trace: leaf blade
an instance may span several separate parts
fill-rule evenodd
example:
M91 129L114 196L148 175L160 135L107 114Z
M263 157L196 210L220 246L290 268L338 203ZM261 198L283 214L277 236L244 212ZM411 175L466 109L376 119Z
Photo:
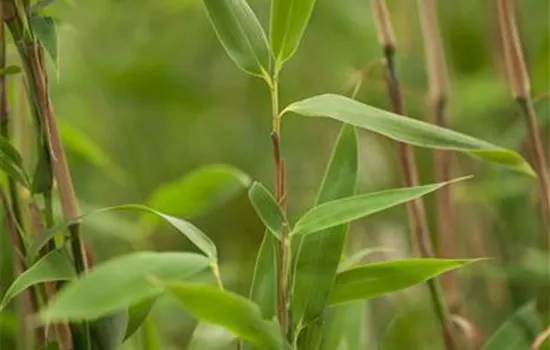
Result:
M250 201L256 212L266 228L272 234L279 240L281 240L282 234L286 220L282 210L270 192L260 182L254 182L250 188L248 193Z
M308 117L327 117L365 129L382 135L394 140L420 147L464 152L487 161L495 163L529 175L534 176L534 172L530 165L517 153L461 133L417 120L405 117L361 103L343 96L331 94L324 94L293 103L285 108L281 116L286 112L293 112Z

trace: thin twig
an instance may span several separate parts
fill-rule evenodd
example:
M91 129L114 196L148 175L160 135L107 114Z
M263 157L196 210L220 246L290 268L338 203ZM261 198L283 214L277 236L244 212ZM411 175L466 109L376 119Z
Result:
M395 59L396 43L387 9L383 0L372 0L371 3L377 26L378 37L386 62L386 80L391 109L396 114L404 115L403 103L398 79L396 74ZM416 247L422 257L433 257L434 254L423 200L419 198L408 202L407 209L412 237L411 242L416 242ZM443 339L447 350L457 350L446 305L437 279L432 279L427 282L432 302L441 326ZM411 146L403 143L398 143L398 151L404 185L408 187L418 186L419 182L417 168L413 150Z

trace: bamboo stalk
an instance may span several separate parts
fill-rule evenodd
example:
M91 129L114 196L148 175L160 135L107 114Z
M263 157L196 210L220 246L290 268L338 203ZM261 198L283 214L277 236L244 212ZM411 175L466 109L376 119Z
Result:
M447 108L449 96L449 82L443 47L437 21L435 0L418 0L418 5L426 58L429 86L428 101L435 125L448 128L447 115ZM456 235L454 231L455 217L452 202L451 187L447 186L435 192L437 208L437 231L438 243L437 256L443 258L456 258L455 246L456 242ZM458 310L460 300L457 274L453 271L442 276L441 280L447 302L451 310ZM435 181L440 182L450 181L451 177L451 153L446 151L434 150Z
M403 103L399 81L396 72L395 58L396 48L396 42L388 11L383 0L371 0L371 7L375 19L378 37L386 62L386 83L392 112L397 114L404 115ZM411 241L416 242L416 246L421 256L426 258L435 256L434 254L423 199L418 199L408 202L407 209L412 237ZM437 279L430 279L427 283L432 303L439 321L446 350L457 350L447 307L441 292L441 287ZM404 185L408 187L417 186L419 183L417 167L413 150L411 146L403 143L398 143L398 152Z

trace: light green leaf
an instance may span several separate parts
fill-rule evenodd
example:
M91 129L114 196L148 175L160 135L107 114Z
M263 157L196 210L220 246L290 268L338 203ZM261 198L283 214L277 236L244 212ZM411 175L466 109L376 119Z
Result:
M511 151L473 137L417 120L408 118L361 103L343 96L331 94L325 94L306 99L292 104L286 107L281 115L287 112L292 112L309 117L327 117L365 129L385 136L391 139L416 146L435 149L460 151L493 163L508 167L520 172L534 176L534 172L530 165L517 152Z
M262 27L252 10L245 0L202 0L205 6L218 38L230 57L241 69L250 74L261 77L265 77L269 71L270 52L269 45Z
M250 201L256 212L267 229L272 234L280 240L282 236L282 232L286 221L282 210L270 192L260 182L254 182L250 188L248 193Z
M4 172L15 181L19 183L28 188L30 187L30 181L28 176L24 170L21 157L19 153L11 144L5 137L0 136L0 169Z
M52 17L44 16L32 16L30 19L30 24L38 40L50 57L54 63L56 68L58 68L58 39L56 25Z
M526 350L531 349L531 345L535 339L538 333L542 332L543 328L537 311L535 302L528 302L517 310L514 314L503 323L484 345L482 350Z
M167 283L164 288L174 295L189 313L200 321L220 326L230 331L257 349L276 350L288 348L281 336L280 330L276 322L264 319L257 305L242 296L221 290L211 285L186 283Z
M207 268L210 263L208 259L201 255L190 253L166 252L138 252L118 257L96 266L87 274L81 278L70 283L60 291L54 301L47 306L40 314L43 322L92 320L129 307L134 304L162 293L163 289L157 285L151 282L151 278L184 279L190 278Z
M279 66L293 55L299 45L310 18L313 8L315 4L315 0L271 0L271 7L270 30L270 39L271 45L276 61L277 66Z
M149 315L158 298L155 296L141 301L131 306L128 310L128 322L124 336L124 340L130 338L141 326L145 321Z
M1 70L0 68L0 77L17 74L21 72L21 67L20 67L16 65L10 65Z
M273 235L265 231L264 236L258 252L254 269L253 277L250 290L250 299L258 304L265 319L272 319L276 314L276 300L277 278L277 263L276 249L277 241Z
M343 350L364 349L368 348L365 331L367 327L366 318L367 309L365 302L356 302L343 305L339 305L330 309L328 313L327 330L322 342L321 350Z
M233 166L222 164L215 164L202 167L187 174L174 182L168 183L161 186L153 192L148 201L148 206L167 215L190 218L202 215L228 201L240 192L249 186L251 180L248 175Z
M231 350L236 349L236 336L224 329L224 328L206 323L201 322L196 327L194 331L190 342L186 350Z
M345 198L323 203L313 208L302 216L295 225L291 235L305 235L310 234L353 221L420 197L451 183L466 179L471 177L464 177L445 182L414 187L408 187L388 190Z
M0 304L0 311L15 297L28 288L34 285L47 282L57 281L70 280L77 276L70 260L63 250L54 250L39 260L16 278L6 292Z
M345 270L351 268L355 265L360 264L362 260L371 255L375 253L386 252L392 251L392 249L383 247L375 247L371 248L367 248L363 249L344 259L340 263L338 269L340 271Z
M27 260L32 261L42 247L50 241L58 233L66 230L72 224L80 222L85 218L91 215L111 211L135 211L146 212L158 216L164 220L186 237L209 258L212 264L217 264L217 248L210 238L190 222L164 214L142 205L132 205L130 204L103 208L93 211L82 216L77 220L60 225L49 230L34 242L29 250Z
M460 268L466 265L479 260L467 260L433 259L424 259L398 260L386 262L374 263L354 268L338 273L330 298L330 305L340 304L357 300L362 300L376 298L384 295L390 293L404 289L433 278L446 272Z
M346 240L347 225L340 225L327 230L321 234L303 236L298 242L294 236L293 244L298 243L299 247L294 258L295 262L292 301L292 309L297 327L300 333L298 336L300 344L318 344L323 333L323 313L327 306L328 300L335 278L337 268L341 258ZM356 186L358 163L357 137L355 127L348 125L343 125L333 150L316 202L318 204L344 197L350 196L354 194ZM305 327L310 323L312 327ZM312 323L315 319L318 323Z

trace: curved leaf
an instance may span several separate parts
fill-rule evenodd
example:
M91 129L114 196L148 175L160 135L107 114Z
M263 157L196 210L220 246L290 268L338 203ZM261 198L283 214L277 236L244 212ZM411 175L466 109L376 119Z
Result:
M250 201L261 220L270 233L274 235L277 239L281 239L283 229L286 221L282 210L270 192L260 182L254 182L250 188L248 193Z
M70 280L76 277L75 271L71 261L63 250L53 250L30 267L24 272L17 277L7 290L0 304L0 311L15 297L28 288L34 285L47 282L57 281Z
M529 175L535 176L533 169L518 153L455 131L389 112L364 104L343 96L331 94L324 94L293 103L285 108L281 115L287 112L292 112L309 117L317 117L324 116L365 129L385 136L394 140L420 147L464 152L487 161L499 164Z
M148 206L167 215L190 218L202 215L224 203L249 186L251 181L249 176L238 169L232 166L224 164L215 164L202 167L184 175L183 177L175 181L161 186L153 192L148 201Z
M345 198L323 203L313 208L301 217L296 224L290 235L305 235L317 232L362 218L425 195L451 183L463 180L472 177L464 177L445 182L414 187L408 187L388 190Z
M145 321L149 315L158 298L156 296L141 301L131 306L128 310L128 323L125 331L124 340L130 338L141 326Z
M270 41L277 64L279 66L293 55L299 45L310 18L313 8L315 4L315 0L271 0L271 7L270 30Z
M207 258L199 254L170 252L157 253L153 252L139 252L126 255L110 260L95 267L86 275L79 279L71 282L60 291L54 301L47 306L40 315L43 322L52 322L64 320L74 321L95 319L129 307L134 304L162 293L162 288L151 282L151 277L174 279L183 279L190 278L208 267L210 263Z
M221 290L211 285L186 283L168 283L164 285L167 291L174 295L187 311L198 320L220 326L230 331L257 349L276 350L288 348L281 336L280 330L276 322L264 319L257 305L242 296Z
M392 251L392 249L384 247L374 247L368 248L363 249L344 259L340 263L338 269L340 271L349 269L360 263L364 259L370 255L375 253L386 252Z
M396 260L387 262L375 263L354 268L341 272L336 276L336 280L330 298L330 305L345 303L357 300L362 300L375 298L380 296L407 288L433 278L446 272L460 268L466 265L479 260L480 259L466 260L436 259L424 259Z
M56 69L58 68L58 41L56 25L52 17L46 16L35 16L30 17L30 24L34 32L40 43L45 49L48 54L51 58L55 65Z
M19 182L19 183L28 188L30 187L30 181L28 176L24 170L23 166L22 159L19 153L11 144L5 137L0 136L0 170L4 171L9 176L15 181Z
M104 316L90 324L90 333L92 342L96 344L98 350L116 350L123 343L124 337L128 323L128 312L124 310L112 314Z
M257 76L264 77L269 70L270 52L269 46L263 29L255 15L245 0L202 0L205 6L218 38L230 57L241 69L250 74Z

